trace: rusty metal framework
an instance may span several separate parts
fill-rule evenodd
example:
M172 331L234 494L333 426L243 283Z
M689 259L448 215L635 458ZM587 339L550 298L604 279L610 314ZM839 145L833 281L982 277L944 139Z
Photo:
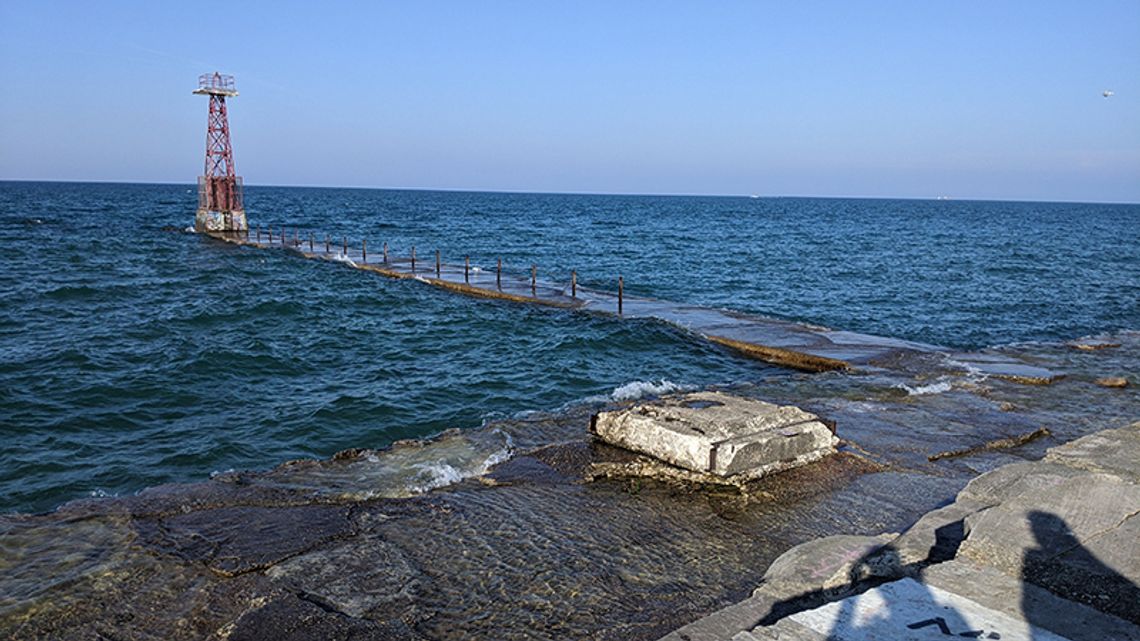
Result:
M211 211L230 211L243 209L242 203L241 182L236 176L229 130L225 95L210 94L210 100L207 133L204 179L204 200L200 199L199 207ZM232 87L232 77L230 81Z
M238 95L233 76L216 73L199 76L198 88L192 93L209 96L209 105L204 173L198 180L199 212L214 220L206 227L223 226L227 231L233 223L245 228L242 179L236 175L228 121L226 98ZM239 214L240 222L236 222L234 212Z

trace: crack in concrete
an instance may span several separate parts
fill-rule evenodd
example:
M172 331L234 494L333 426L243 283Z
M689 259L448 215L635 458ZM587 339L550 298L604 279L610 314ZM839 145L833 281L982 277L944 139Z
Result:
M1090 544L1111 532L1118 529L1122 526L1130 519L1140 515L1140 508L1138 510L1124 516L1115 524L1104 529L1091 534L1083 541L1077 540L1074 544L1055 554L1048 557L1048 560L1052 561L1072 551L1086 546L1086 544Z

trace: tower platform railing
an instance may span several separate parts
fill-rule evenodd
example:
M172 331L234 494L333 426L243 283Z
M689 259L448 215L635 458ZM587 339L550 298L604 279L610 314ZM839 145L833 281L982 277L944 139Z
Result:
M192 92L198 94L206 94L226 96L237 96L238 94L233 76L220 74L216 73L203 74L199 76L198 89Z

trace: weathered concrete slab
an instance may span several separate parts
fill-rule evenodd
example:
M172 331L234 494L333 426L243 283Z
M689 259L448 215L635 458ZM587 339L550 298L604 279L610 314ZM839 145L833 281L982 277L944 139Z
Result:
M1133 482L1140 482L1140 466L1136 463L1140 456L1140 430L1133 426L1100 431L1050 449L1044 460L1076 469L1115 475Z
M877 639L907 639L913 641L940 641L948 636L982 639L1001 639L1005 641L1067 641L1064 637L1030 624L1024 619L986 606L966 597L909 578L905 578L869 590L861 594L793 615L786 619L832 639L851 641Z
M812 462L834 452L838 440L829 428L815 415L792 406L782 406L716 392L697 392L635 405L629 408L596 414L591 422L591 432L608 443L649 455L688 470L726 477L740 475L753 478Z
M1101 641L1108 639L1123 641L1140 641L1140 628L1113 616L1105 614L1087 606L1060 597L1040 587L1017 579L992 568L960 560L930 566L922 573L922 581L947 591L961 595L985 606L1025 620L1035 626L1075 641Z

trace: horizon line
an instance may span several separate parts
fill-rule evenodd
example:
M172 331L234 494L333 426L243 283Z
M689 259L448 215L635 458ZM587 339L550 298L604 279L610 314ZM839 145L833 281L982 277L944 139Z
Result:
M416 188L345 185L315 185L248 183L243 182L243 187L270 188L323 189L349 189L356 190L428 192L521 195L605 196L618 197L705 198L780 199L887 200L941 201L954 202L992 202L1114 205L1140 205L1140 201L1107 201L1022 199L1016 198L996 198L942 195L936 196L897 196L768 194L660 193L585 191L528 191L515 189L433 188L420 187ZM18 179L0 178L0 183L104 184L109 185L160 185L197 187L197 182L95 180Z

